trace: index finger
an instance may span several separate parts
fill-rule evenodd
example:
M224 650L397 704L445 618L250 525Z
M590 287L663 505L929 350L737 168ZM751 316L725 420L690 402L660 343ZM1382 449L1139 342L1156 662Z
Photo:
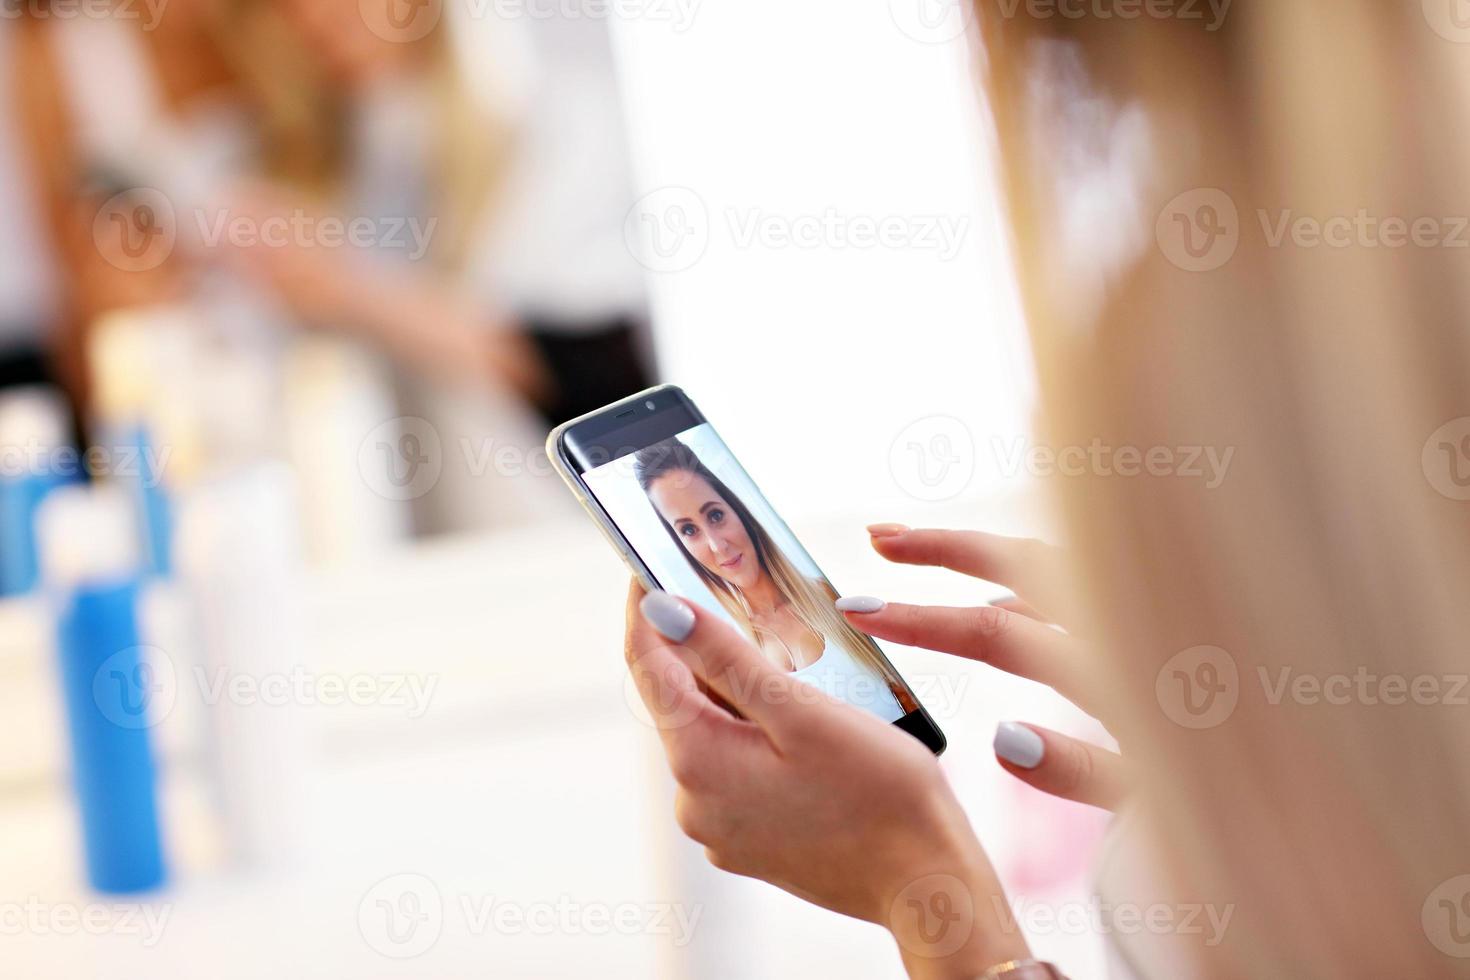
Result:
M1061 562L1059 550L1036 539L1010 537L977 531L936 529L911 529L898 525L874 525L869 529L873 548L887 560L907 564L942 567L1007 587L1033 605L1048 612L1055 592L1054 579Z

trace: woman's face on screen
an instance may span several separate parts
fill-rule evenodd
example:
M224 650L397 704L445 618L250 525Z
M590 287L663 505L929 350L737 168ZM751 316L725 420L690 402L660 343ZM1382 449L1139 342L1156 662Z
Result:
M672 471L656 479L648 489L649 497L657 510L673 529L687 551L709 572L740 588L750 588L760 577L759 563L753 542L738 515L725 499L702 477L687 471Z

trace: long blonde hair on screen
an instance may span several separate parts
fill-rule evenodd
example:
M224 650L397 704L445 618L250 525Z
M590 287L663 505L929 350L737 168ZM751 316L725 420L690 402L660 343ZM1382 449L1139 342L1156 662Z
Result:
M1453 43L1429 5L1368 0L1237 0L1222 23L1154 18L1028 17L1026 3L977 2L979 69L995 124L1002 184L1042 396L1041 435L1053 444L1234 449L1226 479L1213 489L1183 475L1124 478L1098 473L1053 481L1082 597L1070 626L1096 644L1092 683L1126 752L1140 763L1139 811L1147 817L1162 903L1212 903L1235 911L1223 942L1211 948L1187 936L1168 937L1185 970L1139 969L1147 977L1435 976L1466 972L1435 945L1462 895L1435 890L1470 867L1470 708L1447 705L1329 704L1266 694L1281 676L1396 675L1455 679L1470 670L1470 507L1434 468L1433 432L1470 412L1470 252L1448 248L1301 247L1268 235L1283 215L1470 216L1470 46ZM1238 669L1238 704L1228 717L1198 731L1174 723L1158 681L1173 656L1207 644L1227 651ZM1235 235L1235 253L1187 254L1169 233L1180 213Z
M646 494L656 480L668 477L703 480L728 504L754 544L759 567L768 575L799 621L818 636L838 644L877 677L881 677L906 713L917 709L917 703L897 673L878 650L872 640L854 629L834 607L837 596L825 579L807 577L795 565L743 502L700 460L693 450L677 439L669 439L637 452L633 471ZM696 574L735 621L757 644L761 643L748 601L739 588L712 572L693 556L680 538L676 529L659 513L660 522Z

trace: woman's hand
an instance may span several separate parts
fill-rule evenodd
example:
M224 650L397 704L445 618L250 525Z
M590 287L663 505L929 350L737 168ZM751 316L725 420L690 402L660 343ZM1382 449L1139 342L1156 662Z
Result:
M555 386L546 364L510 315L460 293L420 255L407 255L405 261L390 262L347 240L341 233L350 220L313 211L305 200L266 183L251 183L235 188L222 212L256 230L274 229L271 238L259 233L247 241L233 241L227 236L218 257L237 272L269 288L305 325L341 331L374 343L406 365L439 382L472 386L504 385L534 403L548 404ZM320 230L324 217L335 217L337 234L328 241ZM306 229L303 239L283 229ZM428 237L417 246L428 248Z
M1016 598L977 608L949 608L887 603L871 612L845 611L846 618L859 630L894 642L959 655L1044 684L1096 716L1081 670L1082 652L1074 638L1049 624L1065 614L1065 597L1057 587L1056 569L1060 564L1054 549L1040 542L970 531L914 530L897 524L877 524L868 528L873 547L888 560L906 564L942 567L1011 588ZM1126 766L1121 756L1038 726L1008 722L998 728L994 747L1001 765L1023 781L1054 796L1116 810L1127 788ZM838 606L878 607L878 601L854 596Z
M687 836L702 844L715 867L768 881L804 899L842 913L884 925L895 934L911 976L973 978L997 963L1027 956L1024 938L996 911L1006 907L996 876L931 753L912 737L857 708L840 703L772 666L747 639L719 618L665 593L647 594L635 583L628 600L626 656L639 690L659 730L678 788L675 817ZM736 718L705 693L710 690L740 712Z

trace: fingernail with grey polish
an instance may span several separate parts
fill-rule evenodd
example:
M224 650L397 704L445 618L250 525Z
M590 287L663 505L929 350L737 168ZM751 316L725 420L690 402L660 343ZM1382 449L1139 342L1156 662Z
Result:
M662 635L675 642L683 642L693 630L695 623L695 613L683 602L666 592L656 591L647 594L640 602L640 612L649 623Z
M883 609L886 605L886 601L870 596L846 596L836 600L835 607L841 612L868 613L874 613Z
M1044 742L1036 732L1026 726L1013 722L1003 722L997 726L993 744L996 756L1022 769L1035 769L1044 759Z

